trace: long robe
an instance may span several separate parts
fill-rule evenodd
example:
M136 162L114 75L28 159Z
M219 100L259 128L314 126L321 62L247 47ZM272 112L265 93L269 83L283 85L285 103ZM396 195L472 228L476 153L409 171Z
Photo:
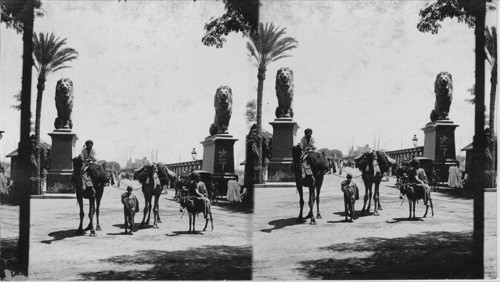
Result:
M227 197L228 201L233 202L241 202L240 187L238 183L234 180L229 180L228 183Z
M462 174L460 170L457 166L451 166L449 169L448 185L452 188L463 188L461 180L462 178Z

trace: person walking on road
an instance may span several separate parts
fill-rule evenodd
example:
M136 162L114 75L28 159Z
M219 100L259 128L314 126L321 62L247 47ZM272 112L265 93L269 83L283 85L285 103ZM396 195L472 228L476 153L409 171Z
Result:
M462 181L462 173L458 166L456 162L454 162L452 166L449 167L449 171L448 184L450 188L455 189L459 188L463 188Z
M241 202L241 196L240 191L241 189L239 184L238 183L238 177L236 174L235 178L228 181L227 197L228 201L233 202Z

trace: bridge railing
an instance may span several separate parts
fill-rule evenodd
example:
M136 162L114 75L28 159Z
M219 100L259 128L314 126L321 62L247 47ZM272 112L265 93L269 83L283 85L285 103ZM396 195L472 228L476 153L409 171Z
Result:
M183 162L178 163L166 164L167 168L177 174L177 175L188 174L193 170L201 170L202 166L202 160L197 160L193 161Z
M418 147L410 148L391 151L386 151L386 154L390 157L394 159L395 159L398 164L404 161L410 160L413 157L422 157L423 155L424 149L423 145Z

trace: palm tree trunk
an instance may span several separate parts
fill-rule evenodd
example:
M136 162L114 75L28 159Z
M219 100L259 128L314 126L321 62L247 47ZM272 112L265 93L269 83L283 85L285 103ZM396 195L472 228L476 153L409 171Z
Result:
M496 62L495 62L491 72L491 76L490 83L491 81L490 99L490 107L489 105L490 111L490 115L489 124L490 132L493 134L495 131L495 112L496 96L497 76L497 66Z
M45 87L45 83L46 79L42 76L39 76L37 86L37 93L35 121L35 155L36 161L34 174L36 191L40 195L42 194L41 187L41 155L40 134L41 112L43 93Z
M33 60L33 43L32 39L34 19L34 0L27 0L24 9L25 14L23 18L24 22L23 41L23 67L22 82L21 105L21 112L20 139L18 151L19 153L19 164L20 170L17 178L14 182L18 192L19 206L19 230L18 253L18 264L19 270L23 275L28 275L29 261L30 214L30 183L29 179L32 172L30 158L32 153L29 135L30 135L31 99L32 72Z
M258 74L257 104L257 130L259 138L258 139L258 152L257 161L256 165L258 170L255 175L256 175L255 184L263 184L263 176L262 153L262 140L261 136L262 130L262 112L263 90L263 85L265 78L266 67L259 67Z

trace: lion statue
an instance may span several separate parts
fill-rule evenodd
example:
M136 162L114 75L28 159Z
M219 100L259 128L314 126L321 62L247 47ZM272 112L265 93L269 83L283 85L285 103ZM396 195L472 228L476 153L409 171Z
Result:
M448 119L449 110L452 100L453 84L452 75L447 72L442 72L437 75L435 83L435 94L436 98L435 105L434 109L431 111L430 118L432 122L439 120L444 120Z
M216 91L214 99L215 114L214 121L209 130L211 136L218 134L227 134L227 131L232 112L232 106L233 102L232 91L228 86L220 86Z
M277 118L286 117L293 117L293 110L292 106L294 89L293 72L290 68L286 67L282 67L277 71L276 80L276 85L275 87L276 91L276 95L278 99L278 106L276 110L275 114Z
M54 125L56 129L63 128L72 128L72 122L71 118L73 105L73 84L71 80L67 78L63 78L58 81L56 87L55 99L57 112L57 117L55 121Z

